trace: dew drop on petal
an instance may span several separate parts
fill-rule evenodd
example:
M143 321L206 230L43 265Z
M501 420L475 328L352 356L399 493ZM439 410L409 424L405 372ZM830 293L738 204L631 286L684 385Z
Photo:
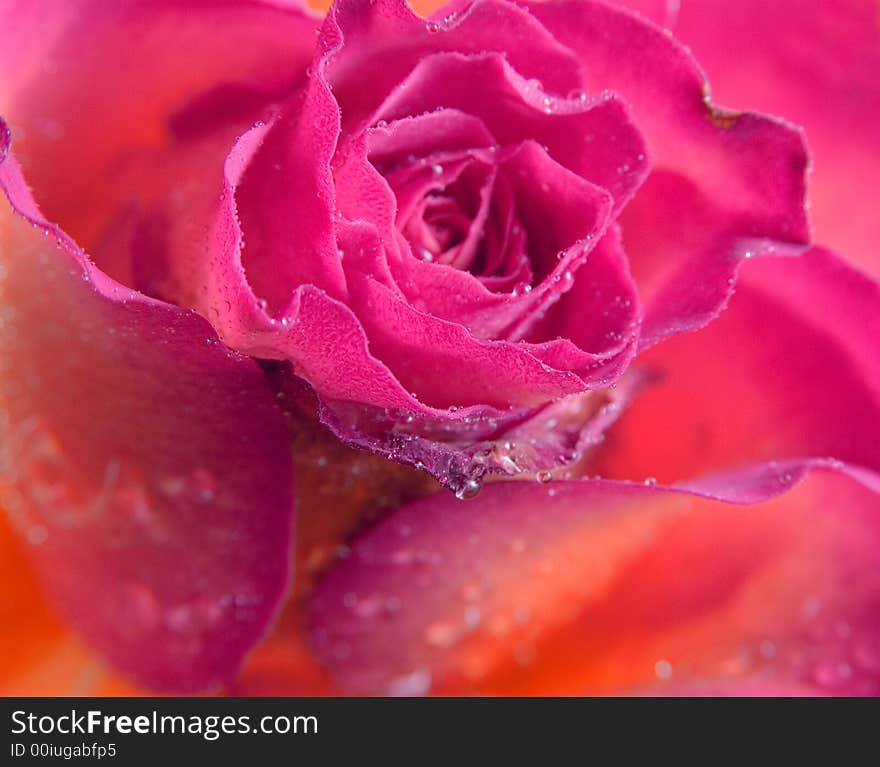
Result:
M475 497L481 490L482 484L478 479L467 479L459 487L455 489L455 496L460 500L470 499Z
M660 679L665 681L671 679L673 672L672 664L667 659L659 659L654 665L654 671L656 676Z
M419 669L409 673L395 678L389 682L387 690L388 695L392 697L412 697L425 695L430 691L432 680L430 672L425 669Z

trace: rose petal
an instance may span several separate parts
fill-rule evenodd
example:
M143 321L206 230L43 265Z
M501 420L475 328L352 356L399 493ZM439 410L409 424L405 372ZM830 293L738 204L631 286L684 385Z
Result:
M377 282L366 277L351 284L351 306L363 324L372 351L389 366L407 389L416 392L419 400L436 408L461 407L483 404L503 408L512 405L534 406L563 395L581 391L585 385L569 372L550 369L521 346L504 341L481 340L474 337L460 324L442 320L419 311ZM498 380L506 381L502 392L497 389Z
M880 612L877 548L880 539L880 476L834 471L816 462L789 466L790 482L774 485L756 506L744 510L719 500L722 485L695 494L650 486L599 481L553 482L546 486L512 482L489 485L477 501L461 504L442 493L408 505L359 538L350 555L327 575L313 597L310 622L315 651L344 691L384 695L405 687L406 694L578 694L634 691L670 678L683 682L758 678L763 684L865 695L880 690L877 635ZM750 484L762 484L764 468L744 473L729 488L748 496Z
M5 696L20 694L24 691L18 677L26 675L26 670L38 665L59 643L64 634L63 628L43 598L37 581L30 569L16 536L10 528L5 515L0 515L0 561L2 569L3 598L0 602L0 624L3 628L0 650L0 694Z
M339 127L339 109L327 82L321 76L313 76L302 96L294 99L273 123L250 160L235 190L242 231L247 235L247 247L241 255L250 285L258 297L268 302L269 310L276 315L282 313L293 300L293 293L300 285L311 284L337 298L345 297L345 279L339 260L334 228L335 210L335 193L330 164L337 143Z
M640 315L638 296L628 270L628 262L622 247L619 227L613 226L589 253L587 263L579 268L562 296L531 329L526 339L533 354L551 367L576 371L585 381L610 385L631 362L637 347ZM562 273L559 281L568 280ZM548 337L556 340L541 341Z
M584 0L553 0L528 5L530 9L558 39L576 51L584 63L588 88L611 88L628 103L647 144L653 168L686 179L696 194L669 204L679 211L684 232L641 228L642 238L628 238L639 233L639 221L657 219L651 215L658 197L641 191L622 214L625 243L646 309L641 345L649 346L670 335L702 327L721 311L731 293L738 262L762 240L762 247L800 246L808 241L804 193L807 158L801 135L786 124L757 114L721 112L708 101L705 81L689 52L660 29L627 12ZM637 245L650 236L651 248L644 253Z
M143 696L144 692L112 671L88 648L74 638L48 602L26 555L29 544L22 541L11 525L7 514L0 513L0 565L3 582L3 598L0 602L0 624L3 628L0 640L0 695L7 697L30 696Z
M3 238L2 401L2 502L24 538L45 584L72 625L118 668L147 687L183 693L214 688L234 677L245 654L261 639L277 610L288 583L293 503L289 439L273 394L258 366L220 346L205 320L123 288L96 269L61 230L47 223L36 209L11 155L0 163L0 182L11 204L3 206L0 234Z
M729 308L711 325L698 334L678 337L638 358L641 364L659 374L660 380L637 400L620 421L590 471L617 478L640 479L651 475L668 482L748 461L780 459L808 455L825 455L880 469L880 356L876 339L880 336L880 286L818 247L798 258L764 257L751 260L742 267L740 283Z
M154 232L150 250L158 250L165 229L183 228L201 247L207 222L199 218L206 194L212 203L220 191L223 160L235 137L302 79L313 50L318 18L294 4L201 2L187 5L169 0L108 3L97 0L49 0L40 3L8 2L0 10L0 25L8 42L0 48L0 113L13 127L18 155L36 198L48 220L59 222L113 277L132 285L130 239L146 230Z
M273 632L261 644L250 657L246 665L227 691L231 697L309 696L332 696L339 693L332 683L324 669L317 662L310 650L302 609L299 607L285 610Z
M463 325L477 338L518 340L532 329L542 312L546 312L581 278L590 282L592 273L604 266L593 267L593 248L608 227L611 199L606 192L559 165L536 142L528 141L499 154L499 168L513 198L518 224L528 245L530 266L535 272L535 284L526 291L499 294L490 291L478 278L446 265L410 259L393 268L398 286L415 307L438 318ZM625 268L615 276L615 291L630 292L633 288L631 279ZM602 265L605 259L599 251L594 258ZM538 341L547 340L532 330L531 335ZM625 322L614 329L623 335Z
M373 119L391 121L441 108L457 109L479 118L501 146L530 140L547 147L547 151L559 164L613 194L616 213L626 204L647 174L648 166L644 140L622 101L613 94L602 91L591 98L579 90L566 99L550 95L540 85L528 80L509 63L507 57L495 52L468 56L457 52L426 56L377 109Z
M332 4L322 31L323 48L329 51L344 44L344 55L338 55L330 70L334 93L342 107L345 124L348 128L360 124L426 55L443 50L467 54L495 51L508 55L512 67L525 77L539 80L553 93L564 95L581 86L578 60L523 9L502 0L477 0L461 13L451 12L448 21L427 21L417 16L404 0L378 0L367 5L357 0L342 0Z
M780 682L775 680L769 681L758 676L757 678L728 679L723 677L715 679L691 680L682 683L672 682L659 682L654 685L625 691L621 694L626 696L655 697L709 697L715 698L728 697L806 697L821 696L822 692L807 684L801 683Z
M678 38L691 47L709 76L714 96L721 103L762 110L783 116L804 127L811 148L812 168L810 179L811 212L817 240L827 242L875 274L880 274L880 219L876 214L874 201L877 180L880 176L880 133L874 127L880 116L880 10L872 0L835 0L818 4L805 12L802 3L792 0L771 3L685 0L671 26Z
M387 168L404 164L410 155L422 158L439 152L460 151L479 147L488 148L494 144L492 136L479 118L456 109L445 108L435 112L407 116L390 124L370 129L367 134L370 163L379 168Z
M626 8L659 25L672 28L675 23L680 5L680 0L610 0L610 4Z
M510 473L505 434L529 420L535 425L528 436L536 442L516 462L519 472L549 469L570 461L570 451L560 451L557 439L541 425L541 407L494 408L484 403L452 411L423 402L403 387L391 369L372 352L360 317L371 318L310 285L296 289L291 305L279 320L265 314L247 283L240 259L241 232L236 213L235 190L250 160L271 126L257 126L239 139L226 164L226 193L212 240L211 268L197 275L195 283L203 286L197 305L202 313L212 318L220 336L233 349L261 358L292 361L295 373L310 383L321 395L321 419L340 439L426 471L457 492L464 492L489 472ZM493 381L501 364L511 365L510 372L520 381L523 399L534 404L547 404L545 398L583 390L584 383L569 373L545 368L524 343L522 350L511 345L502 356L476 349L486 365L494 365ZM359 259L372 262L384 256L377 231L367 223L339 221L337 227L340 245L352 269ZM405 313L417 313L411 306L394 301L394 295L378 281L370 281L367 292L386 291L385 297ZM586 370L597 384L622 371L610 359L606 370ZM458 338L465 329L448 323L448 331ZM579 440L569 429L561 440L567 444ZM549 347L536 346L537 354L558 354ZM623 346L615 359L624 361L628 352ZM579 428L595 431L583 418ZM449 349L460 357L458 342ZM472 338L467 349L482 343ZM410 334L420 325L405 327Z

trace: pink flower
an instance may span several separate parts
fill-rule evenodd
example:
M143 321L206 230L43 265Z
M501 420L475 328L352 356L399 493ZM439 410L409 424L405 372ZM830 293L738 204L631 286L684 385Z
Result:
M731 17L762 43L735 73L720 52L730 43L718 7L638 2L634 12L588 0L454 2L425 20L399 0L338 0L322 20L290 4L130 2L111 7L87 1L8 8L0 101L3 279L0 498L66 619L117 668L149 688L189 691L228 686L278 614L292 581L288 615L232 691L274 690L292 675L294 691L379 693L655 691L836 691L865 695L880 691L873 655L880 611L876 565L880 452L880 293L876 284L810 241L805 205L808 156L802 132L782 118L718 108L694 57L663 25L678 30L719 75L724 102L796 118L816 137L817 230L870 268L877 231L851 194L876 182L875 168L845 160L835 175L835 130L878 107L876 79L860 69L869 56L808 58L784 41L820 33L792 8L786 26L747 2ZM862 46L877 60L878 43L847 9L826 6L821 35L827 46ZM303 641L310 647L267 682L259 664ZM836 110L823 117L803 82L814 69ZM337 545L379 508L389 515L336 556ZM297 476L296 581L291 578L295 467ZM761 88L743 87L742 72L754 71Z

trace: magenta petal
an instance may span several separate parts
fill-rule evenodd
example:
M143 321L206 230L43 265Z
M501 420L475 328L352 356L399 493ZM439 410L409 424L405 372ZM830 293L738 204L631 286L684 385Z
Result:
M181 2L177 0L42 0L11 0L0 4L0 25L5 39L0 48L0 113L13 130L17 155L44 216L64 227L105 272L122 282L132 285L128 223L165 233L173 255L203 246L203 206L219 193L223 160L235 137L304 79L321 19L298 2ZM163 260L163 247L157 247L141 260Z
M341 440L427 472L462 499L471 497L479 491L485 477L540 473L548 477L553 469L566 469L582 460L589 451L602 442L605 432L617 420L634 398L650 381L650 375L638 371L625 374L612 390L592 391L567 396L540 407L499 410L484 406L438 411L423 407L412 409L371 408L337 400L317 401L320 419ZM300 388L285 379L285 395L293 399L301 395Z
M747 621L717 630L741 633L690 647L691 681L711 680L726 671L727 645L776 637L776 662L765 669L766 683L817 691L832 684L824 669L847 675L838 689L856 695L876 688L880 667L861 665L877 659L876 629L880 621L880 584L876 579L877 543L880 539L880 476L814 460L785 466L784 480L766 485L767 467L687 490L602 481L534 483L508 482L489 485L477 500L461 504L444 492L409 504L359 538L347 559L337 564L320 584L312 600L310 623L315 650L343 690L364 694L485 693L505 689L506 680L534 678L534 694L579 694L590 691L579 686L602 642L620 643L623 652L656 633L660 648L673 621L696 631L730 600L760 601L761 587L780 600L765 605ZM676 534L676 524L694 525L694 530L711 530L711 516L734 518L727 504L747 499L758 506L737 512L738 528L723 527L718 535L738 535L737 547L752 536L763 549L739 560L718 559L719 575L707 571L708 586L646 566L652 556L663 557L666 537L684 557L693 546L686 533ZM812 518L816 541L834 539L834 546L814 545L820 564L812 566L790 556L801 553L794 532ZM825 604L821 624L804 626L800 604L818 596ZM623 665L621 691L629 691L640 670ZM559 632L568 637L563 660L553 655ZM656 682L653 655L640 678ZM602 623L612 618L626 628L618 634ZM548 677L546 672L561 663L565 673ZM710 557L707 546L722 545L709 539L698 549ZM835 634L835 619L851 633ZM858 528L863 539L846 534ZM766 581L763 565L774 577Z
M332 54L341 46L341 51L331 65L330 76L347 128L360 124L424 57L436 52L451 51L466 54L478 54L495 51L507 54L512 66L525 77L540 80L551 92L564 95L580 86L581 76L577 58L523 9L503 0L477 0L462 13L450 13L448 22L427 21L417 16L404 0L379 0L367 3L362 0L342 0L333 4L328 14L319 43Z
M578 375L593 386L612 383L632 361L638 343L640 312L638 296L628 269L628 261L621 245L619 228L615 226L607 231L589 254L586 263L579 268L559 300L546 311L546 316L534 325L526 337L531 352L548 365L558 368L577 371Z
M393 120L443 107L457 109L479 118L501 146L533 141L543 146L559 164L609 192L614 198L617 213L630 199L647 174L648 166L644 139L623 102L615 95L604 91L588 96L580 90L563 99L551 94L513 68L506 57L500 54L463 55L456 52L425 57L375 112L374 119Z
M646 19L665 27L671 28L675 23L680 5L679 0L611 0L609 4L629 9Z
M207 283L202 310L214 319L223 340L237 350L260 357L292 362L294 372L320 393L322 420L343 440L425 470L456 491L492 472L512 473L552 468L571 461L571 451L559 447L576 445L582 433L595 436L602 428L588 419L589 409L559 436L542 425L541 411L549 399L584 391L585 383L574 373L549 367L530 352L529 345L483 341L470 337L463 326L424 315L403 301L393 289L371 278L384 255L377 231L365 223L340 222L337 233L352 286L349 306L310 285L296 289L291 305L280 319L269 318L260 308L248 285L236 253L240 233L236 218L233 192L252 152L269 127L257 127L242 138L227 162L227 202L218 221L212 270L201 278ZM446 371L459 368L458 390L419 391L419 381L408 374L406 365L415 366L413 376L438 368L441 372L426 381L449 380ZM512 462L500 450L512 428L528 443L524 454ZM485 404L496 400L495 392L484 389L486 380L507 380L510 386L502 410ZM597 386L609 376L609 370L589 372ZM432 400L430 395L449 398L451 393L465 401ZM401 384L401 379L417 390L415 396ZM466 405L462 409L446 410L446 404ZM509 410L512 395L521 406ZM418 343L428 333L432 344Z
M418 308L438 318L463 325L477 338L520 340L527 333L534 339L538 334L532 329L540 313L545 313L582 278L592 283L590 273L603 270L605 258L601 252L596 254L597 268L593 267L591 254L608 226L612 200L608 193L556 163L536 142L527 141L503 153L499 166L515 207L519 227L529 244L529 267L537 272L527 292L494 293L470 274L440 264L426 263L411 258L398 269L398 282L404 295ZM610 290L631 295L634 287L625 265L615 276ZM632 328L616 325L614 330L622 335ZM614 324L619 317L608 318L608 324Z
M0 182L11 204L3 202L0 224L2 283L0 409L0 488L5 509L24 538L46 587L72 625L119 669L147 688L186 694L219 687L234 677L246 653L262 638L277 612L289 580L294 499L289 439L274 397L258 365L223 348L204 319L123 288L94 267L62 231L46 223L37 211L11 155L0 164Z
M480 147L487 148L493 145L493 138L481 120L474 116L458 110L446 108L437 112L408 116L389 125L369 130L368 141L370 161L379 168L385 168L406 162L409 154L424 159L438 152L459 151Z
M814 248L799 257L768 256L751 259L742 266L736 294L723 314L701 333L678 336L640 356L639 363L657 372L660 380L635 402L616 426L596 468L602 475L626 480L654 476L663 481L673 481L738 464L760 460L779 460L808 455L831 456L880 471L880 345L880 286L824 249Z
M236 190L236 200L242 228L247 237L247 247L243 249L241 257L255 294L267 302L271 311L277 315L291 302L294 291L301 285L309 283L335 297L345 296L345 280L338 256L334 225L335 193L330 164L337 142L339 126L339 109L324 78L317 76L309 79L307 89L275 121L250 160Z
M631 106L635 122L645 137L654 172L683 177L696 193L687 199L668 202L680 213L682 229L670 233L661 228L638 231L639 221L650 218L655 199L641 190L622 216L626 247L646 306L642 345L647 347L672 334L700 328L716 316L731 295L738 263L751 251L804 245L809 237L804 205L807 156L800 132L781 121L755 114L723 112L709 102L707 86L691 54L661 29L625 11L585 0L555 0L529 4L530 11L559 39L578 53L584 64L588 88L610 88ZM652 244L646 253L630 243L631 236L640 234Z
M396 377L422 401L435 407L465 407L482 404L503 408L510 405L535 406L563 395L582 391L584 386L577 376L567 371L554 370L543 364L523 346L505 341L482 340L474 337L460 324L439 319L418 311L401 298L374 280L365 277L358 281L352 280L351 305L363 324L372 349L394 372ZM506 382L503 391L498 390L498 381Z
M811 151L810 200L816 240L829 243L875 275L880 275L880 218L876 214L876 187L880 172L880 132L875 128L880 115L880 8L874 0L830 0L812 5L807 12L800 0L777 0L771 4L753 0L683 0L678 14L667 22L677 37L692 49L709 76L715 98L721 103L770 112L804 126Z

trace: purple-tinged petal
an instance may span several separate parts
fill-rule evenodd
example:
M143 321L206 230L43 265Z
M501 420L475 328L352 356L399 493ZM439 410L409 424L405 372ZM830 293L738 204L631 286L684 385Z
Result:
M344 56L337 56L330 69L330 78L342 109L346 127L358 126L423 58L433 53L451 51L467 54L478 54L494 51L505 54L513 67L525 77L541 81L552 93L564 95L581 86L581 75L577 58L523 9L502 0L478 0L461 13L451 13L448 21L427 21L417 16L403 0L342 0L331 7L321 35L335 46L344 41Z
M880 476L814 460L787 466L787 480L764 487L766 466L742 474L735 480L690 490L603 481L506 482L489 485L477 500L462 504L443 493L412 502L355 540L349 556L326 575L312 599L310 625L315 650L341 689L360 694L605 694L645 689L672 680L670 686L755 679L773 688L858 695L880 692L880 579L876 573L880 532ZM750 497L756 504L744 509L727 501Z
M289 439L272 392L258 365L223 348L204 319L126 289L98 270L61 230L46 222L36 208L12 156L0 156L0 180L5 196L0 214L2 317L0 328L0 422L3 431L0 471L3 505L24 538L45 585L72 626L120 670L147 688L184 693L216 688L234 677L247 652L262 638L274 618L289 582L293 511L293 481Z

